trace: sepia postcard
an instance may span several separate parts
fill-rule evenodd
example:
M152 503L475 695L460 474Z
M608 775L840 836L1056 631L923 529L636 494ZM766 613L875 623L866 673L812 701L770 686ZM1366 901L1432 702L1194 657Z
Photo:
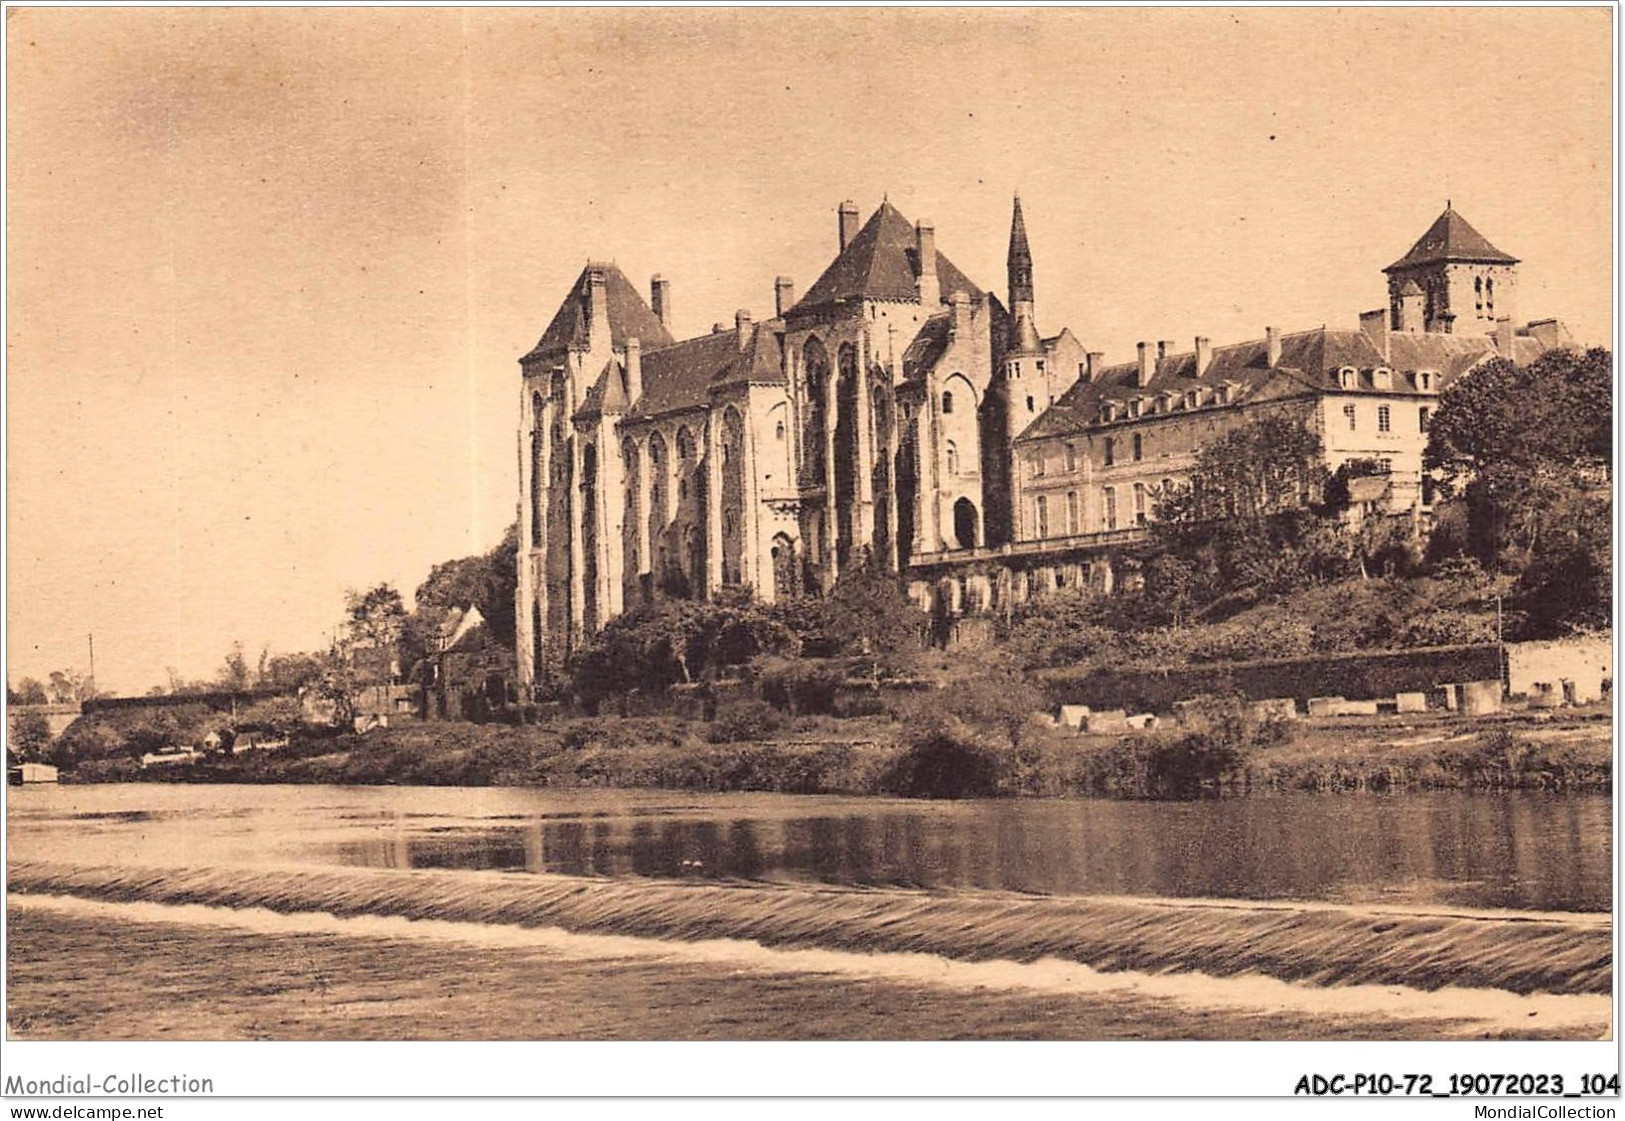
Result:
M1614 961L1614 7L614 8L10 7L6 13L6 1098L240 1116L255 1096L434 1096L642 1094L1077 1095L1552 1100L1527 1117L1609 1117L1619 1094ZM945 1040L1068 1044L967 1063ZM292 1068L243 1041L317 1044ZM809 1041L863 1042L835 1063Z

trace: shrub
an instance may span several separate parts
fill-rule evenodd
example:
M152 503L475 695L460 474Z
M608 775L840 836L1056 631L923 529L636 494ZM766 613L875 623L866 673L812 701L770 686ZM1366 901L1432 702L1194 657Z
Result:
M981 742L964 727L941 723L925 731L914 739L884 772L880 783L887 792L907 797L946 798L988 797L999 792L1006 763L998 751Z
M720 710L708 727L707 738L713 744L757 740L765 738L780 727L781 719L777 710L764 701L752 698L734 703Z
M836 659L763 658L754 663L752 668L758 694L762 700L794 716L814 714L830 715L835 712L837 693L846 676L846 662Z

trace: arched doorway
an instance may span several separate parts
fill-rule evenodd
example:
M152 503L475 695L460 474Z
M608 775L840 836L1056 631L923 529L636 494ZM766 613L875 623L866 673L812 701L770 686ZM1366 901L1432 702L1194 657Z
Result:
M978 544L978 519L976 507L968 497L960 497L953 505L953 519L955 536L958 548L972 548Z

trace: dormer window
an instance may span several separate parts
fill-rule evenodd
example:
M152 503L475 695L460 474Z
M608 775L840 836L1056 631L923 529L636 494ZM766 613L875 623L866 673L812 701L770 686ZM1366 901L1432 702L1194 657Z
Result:
M1139 397L1135 397L1130 400L1129 405L1129 417L1136 418L1140 416L1143 408L1143 399Z
M1414 377L1416 388L1422 392L1435 392L1437 384L1436 372L1428 370L1415 371Z
M1377 367L1372 372L1372 380L1374 388L1381 390L1386 390L1392 388L1392 370L1387 367Z
M1347 390L1358 388L1358 372L1355 367L1346 365L1339 368L1337 375L1339 388Z
M1193 410L1199 407L1200 403L1200 390L1192 389L1185 394L1184 404L1186 409Z
M1158 396L1157 412L1169 412L1173 411L1175 399L1175 395L1170 392L1165 392Z

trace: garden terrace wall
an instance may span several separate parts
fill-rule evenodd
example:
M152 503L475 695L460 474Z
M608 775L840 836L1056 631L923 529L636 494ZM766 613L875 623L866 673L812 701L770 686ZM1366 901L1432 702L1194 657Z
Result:
M1303 705L1314 696L1340 696L1350 699L1390 698L1401 692L1428 692L1442 684L1501 678L1500 647L1490 644L1242 662L1214 663L1163 669L1100 669L1064 668L1039 671L1037 678L1052 704L1084 704L1096 709L1123 709L1133 712L1170 712L1176 703L1202 694L1239 694L1252 699L1291 697Z

